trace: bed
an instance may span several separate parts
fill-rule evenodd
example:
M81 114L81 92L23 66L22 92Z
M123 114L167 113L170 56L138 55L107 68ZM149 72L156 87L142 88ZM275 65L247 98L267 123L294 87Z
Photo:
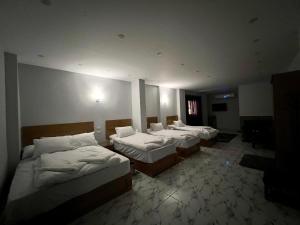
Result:
M216 142L216 137L219 132L218 130L211 127L203 126L190 126L183 124L183 126L178 126L174 125L174 121L178 121L178 117L177 115L175 116L167 116L166 118L166 122L168 126L168 128L173 129L188 131L191 131L196 133L199 134L201 140L200 143L201 146L206 146L208 147L214 145Z
M153 128L153 126L158 124L158 118L156 117L147 117L147 132L152 135L159 136L163 136L168 137L173 139L176 147L177 154L182 157L188 157L194 153L200 151L200 137L192 132L179 130L165 129L151 129L151 125Z
M115 151L129 158L134 165L135 169L149 176L153 177L157 175L163 171L171 167L179 162L179 160L176 151L176 146L172 143L166 144L161 147L154 148L150 150L141 150L140 148L134 147L130 144L129 140L126 140L126 138L118 139L115 129L117 127L131 126L131 119L122 119L118 120L106 120L106 137L112 141ZM151 135L143 133L136 133L135 136L130 136L131 139L152 138Z
M12 183L4 215L5 224L65 224L119 195L132 189L132 184L129 160L124 156L114 153L114 155L119 161L114 165L61 183L44 187L35 187L33 180L34 173L33 168L34 163L36 163L34 158L28 158L20 161L16 170ZM22 145L25 146L32 144L34 139L45 137L49 137L80 134L94 131L94 126L93 122L82 122L80 123L34 126L22 128ZM105 151L112 152L106 149Z

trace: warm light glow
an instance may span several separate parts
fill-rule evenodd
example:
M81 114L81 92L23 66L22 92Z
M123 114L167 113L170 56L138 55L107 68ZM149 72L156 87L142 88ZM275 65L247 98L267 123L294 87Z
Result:
M92 88L91 96L92 100L97 101L95 102L99 103L104 101L104 96L103 92L100 88L96 87L93 89Z
M169 99L167 95L165 94L163 94L161 100L162 104L167 105L169 101Z

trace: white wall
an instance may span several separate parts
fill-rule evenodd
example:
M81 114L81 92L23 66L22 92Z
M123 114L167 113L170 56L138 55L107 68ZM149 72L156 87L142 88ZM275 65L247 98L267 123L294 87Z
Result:
M8 174L10 178L12 176L19 161L20 157L20 152L21 148L20 141L20 114L19 91L19 81L18 72L17 55L10 53L5 52L4 56L5 68L5 86L6 108L6 130L7 140Z
M186 114L185 97L185 90L179 89L176 90L177 106L177 114L179 119L184 123L186 123Z
M132 124L134 128L141 132L146 132L147 127L146 126L146 107L145 88L145 81L141 79L136 80L132 81L131 85L132 105Z
M300 70L300 30L299 28L298 37L298 42L299 40L298 47L298 52L295 57L292 61L288 68L288 71Z
M244 85L240 85L238 89L239 89L239 110L240 116L273 116L273 94L272 87L271 83L267 82L262 82L260 83L256 83Z
M289 67L288 71L289 69L289 71L300 70L300 51L299 49L298 53L294 59Z
M157 86L149 85L145 85L145 89L146 105L146 117L156 116L159 117L160 115L160 98L159 87Z
M159 87L160 97L160 119L164 126L166 125L166 117L168 116L172 116L177 115L177 104L176 93L176 89L165 88L163 87Z
M239 104L238 95L234 98L222 99L216 99L215 96L217 94L211 94L209 95L208 96L208 109L209 115L212 115L216 116L217 128L221 130L236 131L240 130L240 125L239 108ZM214 103L226 103L227 105L227 111L213 112L212 109L212 104L216 104Z
M5 181L7 169L7 159L6 132L6 117L5 96L5 80L4 61L4 53L0 48L0 197L3 189L3 185Z
M202 94L201 96L202 110L203 123L204 125L208 125L208 107L207 109L208 96L206 94Z
M19 65L21 112L22 126L59 123L65 123L87 121L94 121L96 126L101 128L100 139L105 139L105 120L114 119L120 119L131 118L131 86L130 82L102 78L63 71L22 64ZM97 95L103 95L103 102L96 103Z

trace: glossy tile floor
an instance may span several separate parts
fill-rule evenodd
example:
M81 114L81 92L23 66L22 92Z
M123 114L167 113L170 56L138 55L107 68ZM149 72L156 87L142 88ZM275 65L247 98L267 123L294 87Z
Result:
M249 144L241 142L239 135L229 143L218 143L212 148L206 148L202 147L201 151L177 165L164 172L155 178L151 178L140 173L133 177L133 190L111 201L91 212L73 222L72 225L76 225L93 224L91 225L131 224L135 225L140 224L170 224L174 225L178 224L185 225L199 224L212 225L232 225L236 224L241 225L275 225L300 224L300 212L294 209L278 204L266 201L264 198L262 177L264 172L239 166L238 164L244 153L255 154L272 157L274 152L261 149L253 150Z

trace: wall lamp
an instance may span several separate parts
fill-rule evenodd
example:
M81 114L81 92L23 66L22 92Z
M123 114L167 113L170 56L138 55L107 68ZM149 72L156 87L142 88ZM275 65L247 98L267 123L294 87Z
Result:
M92 100L93 100L97 103L101 103L104 102L104 95L102 91L98 88L96 88L92 90L91 96Z

